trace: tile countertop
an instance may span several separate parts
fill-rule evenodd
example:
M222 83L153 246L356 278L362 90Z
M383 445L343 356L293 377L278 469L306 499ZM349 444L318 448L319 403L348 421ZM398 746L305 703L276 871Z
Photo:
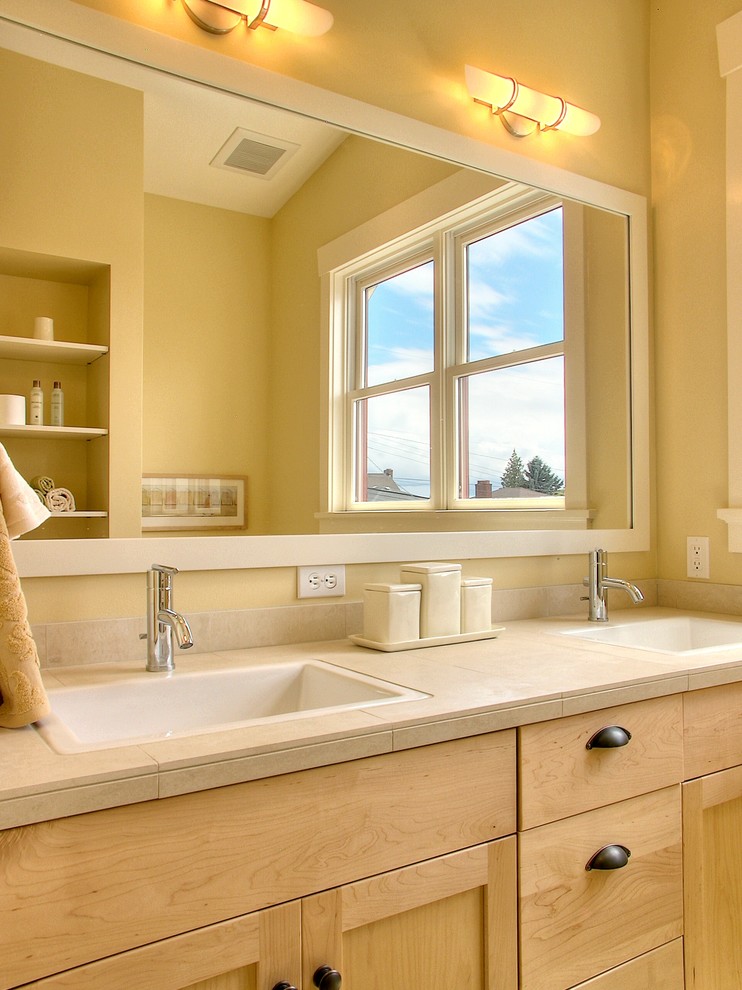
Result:
M742 680L742 649L682 656L600 644L558 634L586 623L581 616L512 621L496 639L393 653L376 652L344 641L249 649L177 658L177 669L190 670L315 658L427 693L426 699L319 715L306 715L243 728L69 755L54 753L33 727L18 730L0 729L0 829L260 778L468 736L640 700ZM89 684L114 674L130 675L143 669L137 664L118 663L59 668L43 672L47 686ZM612 624L665 615L712 613L679 613L667 609L650 608L611 612Z

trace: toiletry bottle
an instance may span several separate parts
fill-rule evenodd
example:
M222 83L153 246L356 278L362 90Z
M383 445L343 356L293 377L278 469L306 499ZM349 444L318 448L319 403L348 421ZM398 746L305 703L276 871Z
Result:
M64 425L64 395L62 390L60 381L55 381L51 395L50 412L50 419L51 425L60 427Z
M38 426L43 424L43 411L44 395L40 380L34 380L30 396L29 417L29 424Z

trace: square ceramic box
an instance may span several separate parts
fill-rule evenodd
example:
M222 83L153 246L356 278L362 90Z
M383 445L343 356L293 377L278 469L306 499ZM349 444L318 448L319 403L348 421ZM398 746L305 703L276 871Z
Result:
M467 633L489 631L492 627L492 591L493 579L473 577L462 580L461 593L461 633Z
M436 638L460 634L461 610L461 564L429 562L425 563L404 565L401 570L401 581L407 583L420 583L421 589L420 635L423 638Z
M421 588L420 584L391 584L375 583L364 585L364 609L363 620L364 638L372 642L386 644L412 642L420 637L420 614Z

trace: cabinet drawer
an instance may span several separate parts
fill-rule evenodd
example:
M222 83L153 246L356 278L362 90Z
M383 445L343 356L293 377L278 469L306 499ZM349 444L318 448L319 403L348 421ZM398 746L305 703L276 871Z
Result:
M679 785L671 787L524 832L519 837L520 864L521 984L528 990L564 990L682 935L681 802ZM588 862L597 851L609 844L623 845L631 852L626 867L610 870L586 869Z
M579 985L573 990L683 990L684 986L683 951L681 938L630 961L610 971Z
M682 705L678 695L625 705L523 727L519 731L519 765L520 785L519 828L526 829L677 783L683 779L682 728ZM608 742L623 741L619 730L625 730L631 737L625 745L604 747L599 739L588 750L587 745L599 731L607 727L616 728Z
M685 779L689 779L742 764L742 684L736 683L687 693L683 696L684 718L684 739Z

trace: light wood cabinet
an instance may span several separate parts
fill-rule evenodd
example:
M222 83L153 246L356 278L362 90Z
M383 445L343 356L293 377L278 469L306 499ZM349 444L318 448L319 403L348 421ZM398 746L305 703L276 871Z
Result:
M740 990L742 958L738 935L742 909L742 721L742 685L724 686L520 728L518 753L520 830L516 833L516 733L511 730L0 832L0 989L111 990L314 990L314 975L323 965L340 973L348 990L404 990L413 985L481 990ZM632 735L627 744L582 753L597 731L617 725ZM615 857L612 869L586 869L594 854L607 847Z
M684 984L682 939L677 939L657 949L636 958L586 982L579 985L575 990L683 990Z
M395 879L393 872L515 833L515 732L510 730L247 783L32 825L0 832L0 982L2 990L159 941L385 873L403 891L421 881L415 869ZM439 879L438 864L419 874L434 892L437 880L450 874L464 875L463 866L445 864ZM29 932L33 932L43 952L29 952Z
M406 990L411 986L461 986L471 990L517 990L515 837L510 837L365 879L298 900L150 944L25 985L24 990L145 990L274 990L279 986L315 988L314 975L324 966L335 970L346 987L358 990Z
M169 990L267 990L284 981L300 984L300 903L292 902L193 931L125 952L25 985L24 990Z
M519 836L521 985L528 990L563 990L682 935L682 870L680 785L670 787L524 832ZM626 851L627 862L623 868L588 868L588 863L602 848L613 846Z
M681 698L669 696L523 727L519 731L519 848L520 982L522 990L565 990L603 978L609 987L622 966L632 963L632 979L643 980L639 958L683 935L681 788L683 766ZM652 983L635 982L631 990L650 990ZM598 852L607 862L590 863Z
M313 975L325 965L340 973L344 985L353 990L406 990L410 987L464 987L468 990L517 990L516 907L516 857L515 838L511 837L318 894L302 902L303 974L305 988L314 987Z
M742 685L736 684L692 693L685 696L686 775L702 773L683 785L683 814L685 901L685 965L687 990L738 990L742 983L742 946L739 935L742 918L742 858L739 853L742 833L742 722L741 717Z
M683 735L682 704L679 696L668 696L522 727L519 731L519 828L526 829L680 782L683 777ZM614 734L602 743L599 735L607 731Z

